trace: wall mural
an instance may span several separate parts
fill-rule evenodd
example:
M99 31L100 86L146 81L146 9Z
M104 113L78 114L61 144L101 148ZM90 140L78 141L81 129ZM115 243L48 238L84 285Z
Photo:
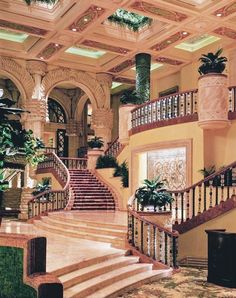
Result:
M155 179L158 175L162 179L166 179L168 184L167 186L169 190L183 189L186 187L187 181L187 176L186 153L186 147L177 147L179 148L164 149L160 149L155 151L151 151L147 153L147 162L148 174L147 172L148 179Z

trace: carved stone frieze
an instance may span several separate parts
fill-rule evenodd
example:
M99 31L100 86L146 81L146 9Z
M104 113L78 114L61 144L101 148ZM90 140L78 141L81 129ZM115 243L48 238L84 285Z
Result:
M30 100L32 96L34 88L34 81L32 77L28 71L23 67L15 61L13 59L1 56L0 57L0 69L4 71L7 74L9 74L9 78L12 79L19 89L19 90L22 94L23 91L22 97L23 101Z
M98 109L94 111L93 110L92 119L92 127L93 129L98 128L107 128L111 129L113 126L113 112L111 109L107 109L103 108L102 109Z
M106 97L103 89L97 80L92 76L88 73L82 71L74 70L67 68L59 68L48 72L42 81L42 88L44 92L45 96L48 96L50 91L57 85L62 82L69 82L79 87L88 94L94 109L104 106L104 101Z
M24 113L22 116L22 121L38 121L45 122L46 120L46 116L47 110L46 103L45 101L31 100L32 101L28 101L23 107L25 110L29 112L30 113Z

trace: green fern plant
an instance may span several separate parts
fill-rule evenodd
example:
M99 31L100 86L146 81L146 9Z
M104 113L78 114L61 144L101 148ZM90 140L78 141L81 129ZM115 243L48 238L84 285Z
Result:
M220 57L223 51L223 49L220 49L214 53L211 52L207 54L203 54L199 59L200 62L202 63L199 68L198 71L200 74L200 75L204 75L210 73L223 73L224 70L226 65L227 59L226 57Z
M102 155L98 157L96 165L96 169L107 168L116 168L118 165L116 158L113 157L109 155L106 155L102 156Z
M126 161L125 161L120 164L122 165L117 165L117 166L114 170L113 177L121 177L122 186L125 188L129 187L129 174L128 165Z

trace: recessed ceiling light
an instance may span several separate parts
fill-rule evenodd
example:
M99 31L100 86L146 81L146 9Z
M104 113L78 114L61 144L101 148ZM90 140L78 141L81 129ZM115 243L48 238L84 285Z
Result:
M40 60L44 60L44 59L41 55Z
M217 17L221 17L222 15L222 13L217 13L216 15Z
M89 20L86 18L84 18L84 21L87 22Z
M72 31L76 32L78 30L76 28L72 28Z
M170 44L171 42L171 40L167 40L167 43Z
M184 35L188 35L188 32L184 31L181 33Z
M99 11L101 10L101 7L99 7L95 8Z
M60 45L57 43L55 43L55 46L58 47Z

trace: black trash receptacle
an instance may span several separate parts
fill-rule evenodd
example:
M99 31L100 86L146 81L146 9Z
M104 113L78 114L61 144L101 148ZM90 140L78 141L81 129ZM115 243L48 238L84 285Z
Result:
M218 285L227 287L236 288L236 233L229 233L224 230L205 230L208 235L208 276L207 281Z

